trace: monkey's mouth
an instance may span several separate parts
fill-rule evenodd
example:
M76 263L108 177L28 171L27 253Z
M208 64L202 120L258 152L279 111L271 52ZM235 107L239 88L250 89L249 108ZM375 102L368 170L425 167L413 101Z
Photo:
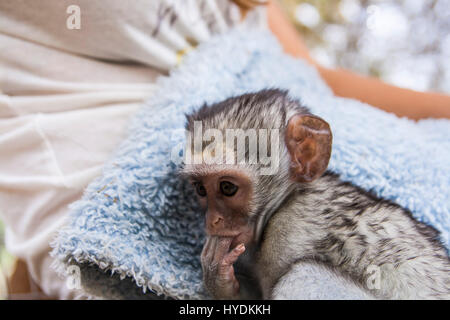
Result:
M242 232L233 237L233 238L230 245L230 249L232 249L239 245L240 244L244 244L246 247L248 243L248 236L243 232Z
M242 232L219 232L211 233L206 230L206 232L208 236L224 238L234 238L242 234Z
M241 239L240 241L240 236L242 234L240 234L236 236L235 236L231 242L230 247L230 249L233 249L238 245L242 243L243 243Z

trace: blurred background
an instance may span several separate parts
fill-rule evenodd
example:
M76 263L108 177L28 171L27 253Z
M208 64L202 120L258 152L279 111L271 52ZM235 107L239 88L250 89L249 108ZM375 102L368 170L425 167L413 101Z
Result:
M340 67L364 74L380 78L384 81L402 87L422 91L428 90L450 94L450 0L279 0L305 39L313 57L322 64L328 67Z
M359 73L376 77L395 85L421 91L429 90L450 94L450 0L278 0L290 17L292 21L304 37L313 57L322 64L328 67L342 67ZM4 250L4 226L0 220L0 300L6 296L6 276L16 269L13 257Z
M11 274L13 268L14 262L13 257L9 254L7 252L4 247L4 227L2 222L0 219L0 300L4 299L6 298L7 288L6 276Z

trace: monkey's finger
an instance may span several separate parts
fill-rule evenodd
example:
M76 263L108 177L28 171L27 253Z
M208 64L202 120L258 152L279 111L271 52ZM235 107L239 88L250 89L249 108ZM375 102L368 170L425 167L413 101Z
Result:
M209 269L210 267L215 254L218 241L217 237L207 237L201 255L201 262L204 272L206 268Z
M230 245L232 241L232 238L226 237L216 237L214 240L216 243L215 247L212 247L208 250L213 250L203 259L202 266L204 271L212 274L216 274L219 266L222 262L229 249Z
M214 258L213 260L218 263L222 261L227 254L228 252L233 239L230 237L220 237L218 240L217 246L215 252Z
M227 299L232 299L236 297L238 295L239 291L239 283L235 278L228 280L227 280L223 278L218 278L215 283L215 287L211 289L215 292L216 296Z
M222 266L224 267L233 265L237 260L240 255L245 251L245 246L244 244L240 244L237 246L227 254L224 258L222 262Z
M213 246L215 245L214 243L214 239L211 238L213 237L207 237L203 246L203 247L201 255L204 257L206 257L212 250L213 252Z
M221 265L219 268L217 275L217 280L223 284L227 284L230 285L235 281L237 281L235 276L234 267L231 265L225 265L227 266Z
M207 237L202 249L201 256L202 264L206 257L207 257L209 252L210 252L211 240L209 237Z
M204 248L204 253L202 256L202 260L203 270L207 269L208 271L212 272L217 269L217 267L222 260L226 253L227 253L232 240L231 238L214 236L210 236Z
M237 246L227 254L224 260L226 263L230 264L230 265L235 263L238 258L245 250L246 249L244 244L240 244Z

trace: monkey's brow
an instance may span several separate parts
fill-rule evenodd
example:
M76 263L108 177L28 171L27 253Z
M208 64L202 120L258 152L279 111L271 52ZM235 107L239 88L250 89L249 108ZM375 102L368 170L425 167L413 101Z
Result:
M242 171L237 169L235 165L195 165L193 166L187 166L181 169L180 174L185 177L191 179L195 179L199 180L206 177L210 175L219 173L224 174L231 172Z
M200 172L197 168L193 167L185 167L180 170L180 175L186 178L194 179L198 179L204 176L204 173Z

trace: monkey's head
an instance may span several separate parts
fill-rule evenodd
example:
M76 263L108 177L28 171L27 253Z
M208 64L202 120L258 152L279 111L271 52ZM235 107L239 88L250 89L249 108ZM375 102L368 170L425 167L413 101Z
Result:
M328 123L318 117L311 114L296 101L289 98L286 92L278 90L265 90L259 92L235 97L210 106L204 106L192 114L187 116L187 144L183 174L190 179L202 205L206 210L206 230L208 235L233 237L233 246L243 242L246 246L259 238L265 225L272 214L293 190L303 184L313 182L326 170L331 153L332 135Z

